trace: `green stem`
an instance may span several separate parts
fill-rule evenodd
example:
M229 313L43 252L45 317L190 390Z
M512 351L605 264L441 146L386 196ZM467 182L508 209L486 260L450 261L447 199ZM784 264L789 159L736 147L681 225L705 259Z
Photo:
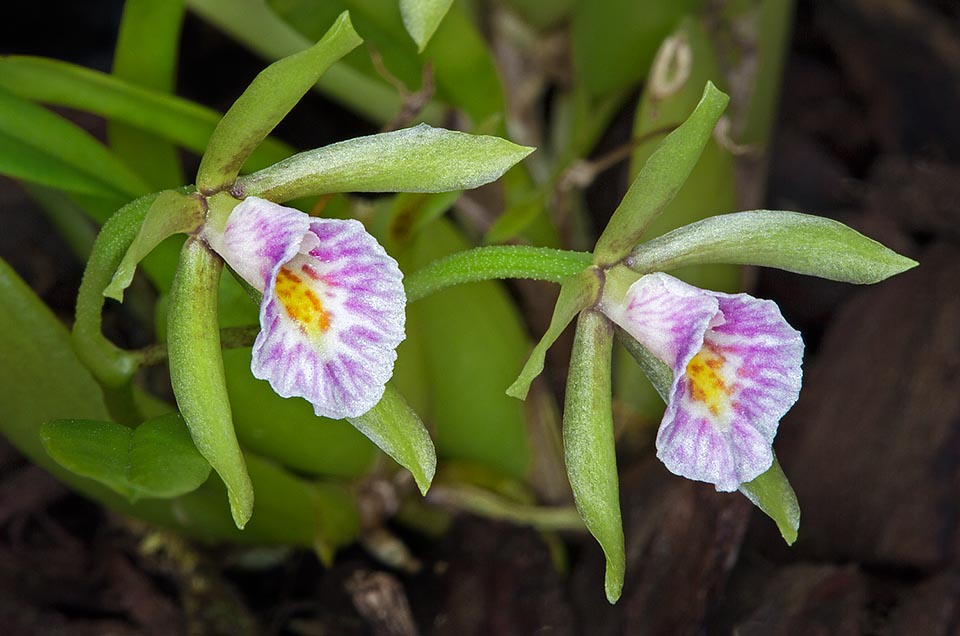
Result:
M448 287L469 282L495 279L524 278L559 283L583 270L591 264L592 255L588 253L527 246L485 246L459 252L438 260L408 276L405 283L408 302L413 302Z
M533 506L516 503L488 491L472 486L461 484L435 484L428 495L428 500L434 503L452 507L484 517L512 522L517 524L530 526L542 531L553 531L564 530L581 532L586 528L575 507L571 506L559 507L547 507Z
M253 345L260 330L260 325L239 327L228 327L220 329L220 339L221 349L228 349L249 347ZM136 356L140 366L150 366L162 363L168 358L168 349L165 341L144 347L131 353Z

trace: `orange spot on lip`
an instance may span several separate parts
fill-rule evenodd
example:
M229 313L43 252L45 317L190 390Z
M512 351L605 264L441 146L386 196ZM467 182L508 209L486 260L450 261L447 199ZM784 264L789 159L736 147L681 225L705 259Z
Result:
M288 315L308 332L313 331L325 332L329 329L331 320L330 313L325 310L321 301L315 292L306 284L302 278L285 268L281 268L276 277L275 292ZM304 272L310 274L305 267Z
M729 398L732 392L732 388L728 386L720 371L727 360L719 352L705 345L691 360L686 367L686 377L691 399L703 403L714 416L719 416L730 404Z

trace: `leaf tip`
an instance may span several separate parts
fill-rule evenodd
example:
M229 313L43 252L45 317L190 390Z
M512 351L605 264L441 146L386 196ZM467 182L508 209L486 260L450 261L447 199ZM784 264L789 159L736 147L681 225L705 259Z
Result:
M102 292L103 296L117 301L121 303L123 302L125 289L129 286L129 282L122 279L119 271L113 278L106 288Z
M513 384L508 387L505 392L509 396L524 401L528 394L530 386L530 381L521 376L516 379Z
M606 570L604 587L607 600L612 605L616 604L621 596L622 592L624 573L622 568L617 568L608 563Z
M778 523L778 528L784 540L788 546L793 546L798 539L799 523L799 513L798 516L790 520L789 523Z
M252 490L248 496L239 496L233 490L228 488L228 496L231 513L234 522L238 529L243 530L253 513L253 495Z

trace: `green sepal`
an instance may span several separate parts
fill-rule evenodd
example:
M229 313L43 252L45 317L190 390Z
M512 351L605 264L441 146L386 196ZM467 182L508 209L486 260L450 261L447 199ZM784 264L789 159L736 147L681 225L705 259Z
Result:
M227 487L232 515L237 527L243 528L253 512L253 489L235 433L225 380L219 332L217 303L222 261L199 240L190 237L184 245L179 265L170 293L167 330L170 377L177 403L197 448L217 472Z
M800 521L800 509L796 495L779 464L775 456L772 466L765 472L753 480L743 484L739 488L740 492L772 519L774 520L782 536L788 545L793 545L797 539Z
M600 277L603 272L594 267L590 267L563 282L559 294L548 329L532 351L519 375L512 385L505 390L507 394L518 399L525 400L531 383L543 370L546 352L576 316L579 312L596 302L600 289Z
M200 193L208 194L232 185L245 160L330 66L363 41L352 27L348 12L343 12L320 41L310 48L275 62L261 72L222 118L211 137L197 174L197 186Z
M875 283L916 266L917 262L896 253L877 242L834 220L816 216L787 211L756 210L715 216L693 223L641 244L627 258L624 263L636 272L667 271L680 267L708 263L726 263L763 266L850 283L863 284Z
M601 545L606 558L605 590L608 601L613 604L620 598L625 570L625 551L619 497L619 487L612 416L610 374L613 331L608 320L599 312L587 310L579 314L567 384L563 420L563 442L566 468L577 508L588 529Z
M707 82L702 98L688 119L664 139L649 158L631 185L597 242L594 254L594 262L602 266L609 266L625 257L639 241L645 230L670 202L682 186L697 162L729 100L728 96L715 87L712 82Z
M406 129L351 139L295 155L270 167L239 179L231 191L236 197L257 196L279 202L337 192L441 192L470 189L494 181L534 150L494 136L469 134L420 124Z
M208 478L211 467L194 446L188 430L179 415L174 413L144 422L134 429L112 422L92 420L57 420L45 423L40 430L41 440L47 452L58 464L76 474L96 480L133 502L143 497L171 498L194 491Z
M417 45L419 52L423 51L452 4L454 0L398 0L405 28Z
M167 190L159 194L148 210L138 233L126 252L109 284L103 291L104 296L122 302L124 290L131 284L138 263L166 238L178 233L191 233L197 229L203 221L205 206L202 198L195 194L185 195L175 190Z
M411 472L422 494L426 494L434 477L437 459L433 443L428 432L420 419L396 390L388 383L383 398L371 410L357 417L347 418L350 423L399 464Z

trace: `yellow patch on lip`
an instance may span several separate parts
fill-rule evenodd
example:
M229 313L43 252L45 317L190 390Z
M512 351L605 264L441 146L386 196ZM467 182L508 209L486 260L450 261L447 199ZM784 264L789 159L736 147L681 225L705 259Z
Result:
M307 331L325 333L330 327L330 314L324 308L322 303L314 291L304 282L303 278L284 267L280 269L276 278L275 293L286 311L289 317L301 325Z
M728 386L721 372L726 360L720 353L705 345L691 360L686 367L686 378L688 382L690 398L704 404L713 416L720 416L729 406L732 388Z

